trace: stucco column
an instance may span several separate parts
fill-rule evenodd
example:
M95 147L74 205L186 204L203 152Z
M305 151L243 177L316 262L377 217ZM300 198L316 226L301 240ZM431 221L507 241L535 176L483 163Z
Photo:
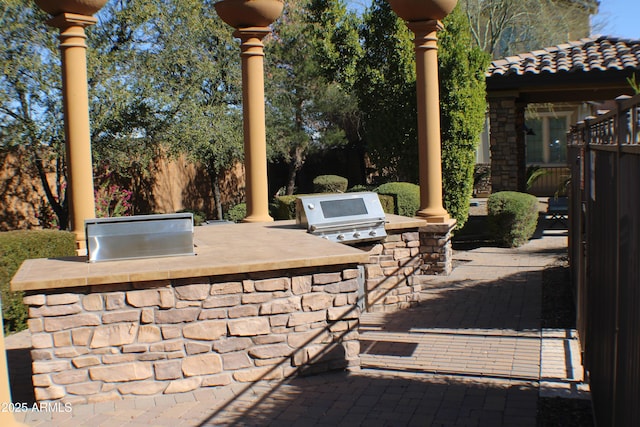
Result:
M243 222L257 222L274 221L269 215L268 205L269 201L267 171L265 113L263 47L262 39L272 31L268 26L276 20L282 12L284 4L283 0L221 0L214 5L218 14L224 22L236 29L233 36L241 39L241 51L243 95L243 118L247 215Z
M437 45L437 31L444 28L439 20L426 20L428 21L407 22L407 27L415 33L415 40L417 101L420 202L420 208L416 215L425 219L429 222L440 223L444 222L450 218L448 213L443 206L441 152L440 117Z
M242 85L243 99L243 122L246 186L246 193L247 215L243 222L258 222L273 221L268 208L269 203L266 146L265 108L263 67L264 47L262 39L272 31L267 27L250 27L236 30L233 35L241 40Z
M86 36L84 28L96 23L97 19L91 16L68 13L63 13L46 22L52 26L60 29L60 45L62 64L62 80L67 160L67 172L70 207L70 216L71 230L76 236L76 248L79 254L86 253L86 247L84 225L85 219L95 218L95 205L91 150L89 116L86 52Z

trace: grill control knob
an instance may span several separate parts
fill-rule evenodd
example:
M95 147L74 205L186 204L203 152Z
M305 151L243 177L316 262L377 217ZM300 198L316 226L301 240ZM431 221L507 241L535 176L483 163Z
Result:
M312 210L316 208L315 207L313 203L310 203L307 205L308 209Z
M354 238L359 238L361 236L360 232L355 232L353 235Z
M370 236L376 236L377 234L375 230L371 230L369 233Z
M340 235L337 235L337 239L340 240L344 240L345 238L346 237L342 234L338 234Z

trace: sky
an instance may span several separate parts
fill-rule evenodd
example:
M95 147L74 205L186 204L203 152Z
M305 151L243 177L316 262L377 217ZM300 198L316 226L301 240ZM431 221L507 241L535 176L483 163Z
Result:
M594 34L615 36L625 38L640 39L640 0L600 0L599 14L592 21Z

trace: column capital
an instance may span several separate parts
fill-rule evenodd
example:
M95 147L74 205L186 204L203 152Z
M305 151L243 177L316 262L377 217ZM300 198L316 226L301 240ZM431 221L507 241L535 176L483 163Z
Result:
M55 27L61 29L61 30L72 26L80 26L84 28L95 24L99 21L95 17L91 16L69 13L62 13L46 21L49 26Z
M262 43L262 39L272 32L269 27L248 27L234 30L233 36L241 40L241 56L264 56L264 44Z
M407 26L417 37L436 31L440 31L444 29L443 23L439 20L427 20L425 21L406 21Z
M272 32L269 27L247 27L238 29L233 32L233 37L241 39L243 42L251 38L257 38L261 40Z
M437 32L444 28L440 20L429 20L427 21L421 21L407 22L407 26L415 35L414 41L415 49L424 51L429 50L438 50L437 39Z

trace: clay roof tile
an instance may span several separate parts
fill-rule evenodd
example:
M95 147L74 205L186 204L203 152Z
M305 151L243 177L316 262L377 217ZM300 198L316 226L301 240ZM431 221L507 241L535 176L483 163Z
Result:
M548 73L567 72L576 73L594 71L619 70L626 68L632 68L640 70L640 40L624 39L607 36L599 36L565 43L493 61L487 73L487 77L498 76Z

